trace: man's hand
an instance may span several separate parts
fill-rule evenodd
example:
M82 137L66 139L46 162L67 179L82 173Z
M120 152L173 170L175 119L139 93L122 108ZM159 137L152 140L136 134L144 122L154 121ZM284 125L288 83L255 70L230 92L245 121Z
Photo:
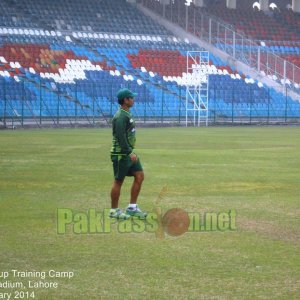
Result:
M137 162L138 158L138 157L135 153L131 153L130 156L132 162L135 163Z

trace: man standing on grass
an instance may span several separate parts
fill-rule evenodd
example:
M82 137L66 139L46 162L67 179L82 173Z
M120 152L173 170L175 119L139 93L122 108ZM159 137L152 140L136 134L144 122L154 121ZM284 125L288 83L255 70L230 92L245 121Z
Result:
M111 159L113 163L114 180L111 192L111 203L110 218L125 219L132 217L137 217L141 219L146 219L147 213L141 211L136 203L144 177L144 172L140 160L137 155L133 152L136 140L135 133L135 123L129 109L134 105L134 98L137 94L133 93L128 89L122 89L118 91L117 96L120 107L114 117L112 122L113 136L113 143L111 151ZM118 204L122 185L124 181L125 176L133 176L134 180L131 189L131 195L130 202L125 212L118 208Z

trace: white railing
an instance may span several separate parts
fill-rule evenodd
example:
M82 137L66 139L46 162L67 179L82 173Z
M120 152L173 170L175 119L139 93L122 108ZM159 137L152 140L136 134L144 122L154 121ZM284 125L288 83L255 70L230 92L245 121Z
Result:
M284 85L288 84L292 88L298 88L300 84L300 69L299 67L267 49L267 47L263 47L260 42L247 38L241 33L236 32L232 25L223 23L218 19L203 12L198 8L193 5L189 6L184 5L184 1L177 0L171 1L169 5L165 5L165 7L155 0L146 0L143 5L170 21L176 24L205 41L224 51L235 59L245 63L259 72L268 76Z

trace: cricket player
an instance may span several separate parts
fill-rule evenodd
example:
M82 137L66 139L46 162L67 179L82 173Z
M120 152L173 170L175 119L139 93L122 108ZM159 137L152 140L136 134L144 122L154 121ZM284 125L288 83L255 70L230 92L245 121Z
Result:
M144 172L139 157L134 153L134 149L136 140L135 133L135 124L133 117L129 111L134 103L134 98L137 94L133 93L128 89L120 89L117 94L118 102L120 105L119 109L116 113L112 121L113 139L111 153L111 159L113 164L114 180L111 192L111 203L110 218L127 219L131 217L136 217L141 219L145 219L148 213L141 211L137 204L137 200L144 177ZM130 202L125 212L118 208L118 204L122 185L126 176L133 176L134 180L131 189L131 195Z

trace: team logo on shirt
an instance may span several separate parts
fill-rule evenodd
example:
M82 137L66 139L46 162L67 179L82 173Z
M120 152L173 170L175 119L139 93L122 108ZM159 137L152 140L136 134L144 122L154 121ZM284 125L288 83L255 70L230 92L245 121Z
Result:
M130 119L130 123L133 123L133 119Z

